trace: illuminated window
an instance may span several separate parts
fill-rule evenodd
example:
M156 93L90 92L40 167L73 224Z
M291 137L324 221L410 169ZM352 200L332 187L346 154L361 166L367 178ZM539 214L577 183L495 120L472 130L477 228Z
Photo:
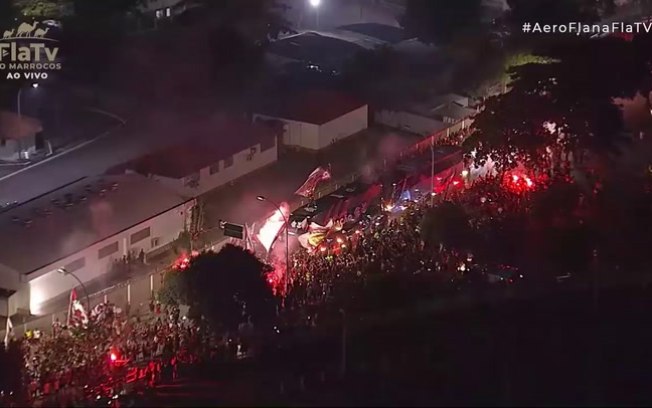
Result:
M157 19L159 19L163 17L163 10L156 10L155 15Z
M170 17L171 15L171 9L172 8L168 7L165 9L165 13L166 17Z

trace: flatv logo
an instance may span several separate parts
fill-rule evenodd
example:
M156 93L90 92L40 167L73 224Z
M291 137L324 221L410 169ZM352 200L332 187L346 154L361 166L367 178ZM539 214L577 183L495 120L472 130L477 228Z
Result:
M59 60L59 53L58 40L47 36L53 27L35 21L31 23L24 22L14 28L4 31L0 43L0 71L7 71L6 79L47 79L49 71L61 70L61 64Z

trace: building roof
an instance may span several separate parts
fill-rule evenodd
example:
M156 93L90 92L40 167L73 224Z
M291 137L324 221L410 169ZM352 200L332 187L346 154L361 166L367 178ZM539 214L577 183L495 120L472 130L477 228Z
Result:
M195 127L193 140L164 148L113 168L107 173L112 174L124 173L125 170L131 170L144 175L154 174L160 176L178 179L188 176L246 149L256 145L267 139L274 138L275 133L271 126L260 123L251 123L239 120L218 120L208 122L206 126Z
M282 100L276 100L260 108L258 113L278 118L320 125L327 123L367 104L350 95L342 92L326 90L312 90L291 95Z
M338 65L349 59L365 48L351 42L326 35L322 35L314 32L305 32L300 34L289 36L271 43L267 49L268 53L299 61L321 65Z
M188 198L182 196L141 175L127 175L84 178L78 181L34 199L0 214L0 264L5 266L21 274L28 274L79 252L120 232L137 225L154 216L165 212L186 202Z
M19 115L15 113L6 111L0 111L0 139L15 140L35 135L43 130L41 123L39 120L23 115Z
M451 103L442 106L432 111L432 114L438 117L445 118L449 118L457 120L461 120L475 115L476 111L474 109L468 108L461 106L456 103Z
M368 37L374 38L387 44L396 44L402 41L409 39L409 37L403 28L377 23L359 23L357 24L351 24L338 27L338 29L352 32L364 35Z

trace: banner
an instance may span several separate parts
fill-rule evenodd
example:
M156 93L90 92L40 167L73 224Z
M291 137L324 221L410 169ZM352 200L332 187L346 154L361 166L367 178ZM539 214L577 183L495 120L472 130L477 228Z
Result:
M316 189L319 183L323 181L329 180L331 176L329 171L321 167L317 167L309 176L299 189L294 194L308 198L313 196Z

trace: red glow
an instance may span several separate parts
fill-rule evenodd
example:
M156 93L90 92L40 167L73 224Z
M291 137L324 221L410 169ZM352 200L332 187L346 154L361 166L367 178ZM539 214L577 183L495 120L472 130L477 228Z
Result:
M327 248L323 246L321 248L320 246L320 251L322 252L326 252Z
M515 184L516 183L519 181L519 176L515 175L512 175L512 180Z
M117 361L117 356L116 354L112 352L110 355L110 359L112 363L113 362Z
M460 183L460 182L456 180L455 182L454 180L452 184L455 186L459 185Z

